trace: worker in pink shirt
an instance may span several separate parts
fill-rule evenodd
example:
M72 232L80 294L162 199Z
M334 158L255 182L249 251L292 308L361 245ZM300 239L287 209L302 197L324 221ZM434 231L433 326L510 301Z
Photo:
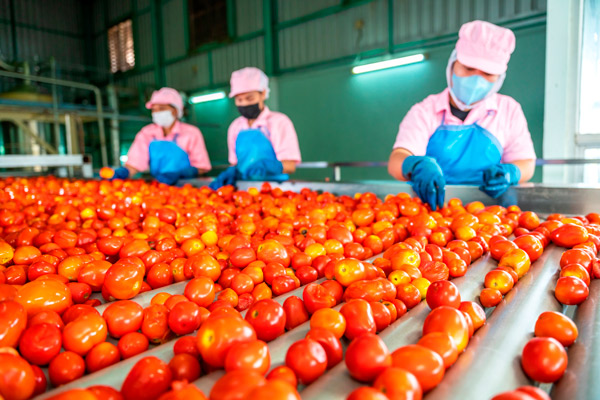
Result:
M153 123L142 128L135 138L128 152L128 157L125 167L121 167L115 170L114 178L124 179L147 170L159 181L168 184L175 184L180 178L187 179L192 178L211 170L211 165L202 134L199 129L194 126L178 121L183 115L183 102L179 93L174 89L166 87L153 92L151 98L146 104L146 108L151 110Z
M265 101L269 96L268 77L259 68L247 67L232 73L230 84L231 85L230 98L235 98L235 103L241 115L232 122L228 129L227 139L229 156L229 161L232 166L218 176L210 186L214 188L235 183L237 179L250 180L270 180L281 181L289 179L289 174L295 172L296 166L301 160L301 156L296 132L290 119L283 113L272 111L265 105Z
M484 21L472 21L461 26L456 47L449 59L446 74L448 87L440 93L430 96L412 107L401 123L388 166L389 173L398 180L410 180L417 195L434 209L444 206L445 184L467 184L478 185L482 191L495 198L503 194L509 186L530 180L533 175L536 157L525 117L519 103L509 96L498 94L504 80L510 56L515 48L515 37L512 31Z

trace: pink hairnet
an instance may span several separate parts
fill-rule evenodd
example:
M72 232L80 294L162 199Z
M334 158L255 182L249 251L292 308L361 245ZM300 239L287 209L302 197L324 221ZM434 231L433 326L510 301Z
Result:
M164 87L159 90L153 92L150 100L145 105L147 109L151 109L152 105L155 104L171 105L177 110L179 119L183 116L183 101L178 91L172 88Z
M269 80L265 73L259 69L254 67L248 67L232 72L230 83L231 89L229 95L230 98L242 93L246 93L255 91L262 92L266 90L266 98L269 98L269 89L268 84Z

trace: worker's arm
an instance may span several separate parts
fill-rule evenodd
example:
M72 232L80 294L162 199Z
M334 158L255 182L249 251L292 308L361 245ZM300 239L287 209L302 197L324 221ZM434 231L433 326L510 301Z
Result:
M130 165L126 164L125 167L129 172L129 177L132 178L139 172L138 170Z
M392 151L389 159L388 166L388 173L393 177L398 180L405 181L410 180L402 174L402 166L405 159L413 154L406 149L402 148L397 148Z
M198 168L197 167L198 175L202 175L208 172L209 171L208 169Z
M290 160L282 160L281 162L283 166L283 171L281 171L285 174L293 174L296 170L296 161Z
M533 177L535 170L535 159L528 159L526 160L519 160L511 162L511 163L519 168L521 175L521 179L520 177L519 183L527 182Z

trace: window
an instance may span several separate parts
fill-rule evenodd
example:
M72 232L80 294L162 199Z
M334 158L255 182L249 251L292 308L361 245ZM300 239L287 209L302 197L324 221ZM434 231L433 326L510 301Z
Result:
M112 73L120 72L124 72L131 69L135 66L135 59L132 26L132 20L127 20L112 27L108 31L108 38L109 56L110 68Z
M189 0L189 18L190 46L194 49L202 45L209 43L222 41L228 39L227 12L227 0Z
M584 134L600 134L600 17L600 0L586 0L584 4L581 61L580 113L579 133Z

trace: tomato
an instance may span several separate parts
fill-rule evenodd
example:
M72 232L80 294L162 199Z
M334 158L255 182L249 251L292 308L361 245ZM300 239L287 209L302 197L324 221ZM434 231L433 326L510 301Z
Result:
M312 328L307 334L305 338L314 340L321 344L327 355L327 367L328 369L332 368L343 360L343 351L341 343L332 332L322 328Z
M558 312L546 311L539 316L536 322L534 332L536 337L551 337L560 342L563 346L567 347L574 343L578 335L578 329L574 322L566 316Z
M25 307L16 301L7 300L0 302L0 347L15 347L19 341L19 338L27 326L27 313Z
M417 344L432 350L438 354L443 359L444 368L448 368L456 362L459 354L455 344L448 334L441 332L431 332L421 338Z
M234 344L253 341L257 339L255 331L250 323L238 317L230 315L223 315L219 316L210 316L202 325L198 331L197 336L197 342L198 348L203 359L206 363L214 367L220 367L224 366L226 354Z
M513 279L509 273L503 270L496 269L487 273L484 280L484 284L485 288L497 289L503 296L507 293L512 289L514 284Z
M196 304L190 301L184 301L176 304L170 311L168 315L168 325L171 331L178 335L187 335L197 330L202 322L202 309ZM208 311L205 309L208 316Z
M29 364L22 358L18 356L6 353L0 353L0 396L6 399L23 400L30 398L35 390L36 382L35 372Z
M422 264L419 268L421 272L423 278L427 279L429 282L433 282L443 280L449 280L449 268L443 262L435 261L429 261Z
M18 292L15 300L22 305L30 317L41 311L55 311L60 314L64 312L72 303L72 298L71 293L68 288L64 283L52 279L44 280L38 280L25 284Z
M143 321L144 309L137 303L130 300L121 300L110 304L105 309L102 315L106 322L108 329L108 333L115 338L119 338L128 333L138 331L141 327Z
M533 380L544 383L550 383L559 379L563 374L567 367L567 354L564 348L556 339L544 337L545 338L531 338L522 350L521 364L526 374Z
M259 245L256 252L257 254L257 259L266 263L277 262L286 267L290 266L291 259L286 249L282 244L275 240L269 240L266 240Z
M188 269L192 272L192 276L197 278L200 277L206 277L215 282L218 280L221 274L221 267L218 261L213 257L207 254L200 253L189 258L186 262L184 268Z
M55 386L59 386L70 382L83 376L85 369L85 362L81 356L71 351L65 351L53 358L48 367L48 371L50 382Z
M168 365L156 357L151 356L140 359L129 372L122 385L121 392L125 400L140 399L155 399L163 393L169 390L172 379L172 372Z
M344 334L349 340L353 340L353 339L368 333L376 333L376 325L371 307L367 301L360 299L356 299L350 301L342 306L340 312L344 317L346 321L346 329Z
M377 301L369 302L371 307L376 325L376 331L380 332L389 326L392 322L392 315L390 311L383 303Z
M407 399L421 400L423 391L417 378L411 373L405 369L396 367L390 367L386 369L378 376L373 385L374 388L379 391L386 394L385 398L394 399Z
M589 289L583 280L574 276L563 276L558 279L555 288L555 296L558 301L566 305L577 305L586 300L589 294Z
M540 258L544 250L544 247L542 243L536 236L527 234L515 238L513 242L521 249L525 251L528 255L531 262L533 262Z
M126 258L122 258L116 263L111 266L106 273L105 277L104 286L110 295L117 299L129 299L134 297L140 293L145 272L145 268L142 260L137 257L130 257Z
M276 301L269 299L265 299L257 302L252 305L246 314L245 318L253 327L257 333L258 339L268 342L276 338L285 332L286 320L286 314L284 308Z
M460 294L457 287L452 282L446 281L436 281L429 286L427 291L426 300L430 308L433 309L440 306L448 306L456 308L460 307L461 299Z
M550 233L550 238L554 244L562 247L566 247L570 248L578 244L586 242L589 238L589 234L585 227L571 223L567 223L557 228Z
M174 356L168 364L171 371L173 380L176 381L180 381L185 380L189 382L193 382L201 376L202 372L200 363L197 358L196 358L191 355L183 353L185 354L179 354Z
M19 343L19 349L21 356L31 363L42 366L48 364L54 357L60 353L62 342L62 338L60 329L54 325L46 323L42 323L30 327L25 330L21 336Z
M147 337L143 334L138 332L131 332L122 336L119 341L117 345L122 358L125 359L132 357L143 352L147 350L149 346L149 342Z
M267 376L267 380L280 380L289 383L292 387L296 388L298 384L296 376L293 370L286 366L282 365L274 368L269 372Z
M210 400L222 400L245 399L253 389L266 385L267 381L262 375L255 371L241 370L235 370L227 373L216 381L210 392Z
M406 308L411 309L420 303L422 299L421 294L419 290L416 286L411 283L404 283L397 286L397 299L401 300L405 305Z
M563 252L561 256L560 263L560 267L562 268L570 264L579 264L583 266L589 273L594 259L594 255L582 249L571 249Z
M479 299L482 306L488 308L494 307L498 305L502 300L502 293L498 289L488 288L484 288L480 293Z
M295 296L290 296L284 301L283 306L284 311L286 315L286 320L285 329L290 330L296 327L309 320L309 315L307 311L303 301L299 297Z
M388 349L382 339L372 333L367 333L353 340L346 351L345 358L346 365L351 376L355 379L364 382L372 382L379 374L392 365L392 359Z
M15 264L28 265L32 264L40 255L41 257L41 252L37 247L26 245L28 246L22 246L17 248L14 252L13 261Z
M519 279L523 276L528 272L531 265L531 262L528 255L524 250L520 249L515 249L507 252L503 255L498 264L499 267L507 267L513 269L517 274Z
M96 345L90 350L85 359L88 373L92 373L99 370L119 362L121 358L119 350L114 344L107 342L103 342Z
M536 213L528 211L520 214L518 221L519 225L527 229L532 230L536 228L540 225L540 220Z
M295 387L284 381L276 380L268 380L264 385L253 388L245 398L245 400L262 400L268 398L274 400L300 400L301 398Z
M306 385L310 384L324 373L327 367L327 356L325 350L317 341L310 339L301 339L290 346L286 354L285 365L292 369L300 382Z
M469 335L467 323L463 314L458 310L454 308L446 306L441 306L431 311L425 320L423 327L423 335L432 332L447 332L453 340L460 354L463 351L467 344L469 339Z
M90 392L96 396L97 400L123 400L123 396L115 389L109 386L99 385L94 385L96 386L91 386L86 389Z
M264 375L267 373L270 367L270 360L271 358L267 344L261 340L234 344L228 352L225 361L225 371L230 372L236 370L252 370Z
M251 248L238 248L231 253L230 257L230 261L233 266L237 268L243 268L252 262L256 260L256 255L255 251Z
M332 294L326 289L321 285L317 283L309 283L305 288L303 292L303 298L304 304L309 314L313 314L317 310L323 308L330 308L336 305L336 300Z
M423 392L427 392L439 384L443 378L445 369L444 366L444 361L440 355L434 351L426 347L419 345L408 345L399 348L391 354L393 366L405 369L416 377L420 384Z
M152 305L144 309L141 331L152 343L162 343L167 339L170 332L168 322L169 309L164 305Z
M519 249L516 243L505 239L500 239L494 242L490 241L490 253L492 258L496 260L500 260L504 254L511 250Z
M66 325L63 331L63 345L65 350L74 352L82 356L86 354L96 345L105 341L107 336L107 330L106 321L99 315L90 313L81 316Z
M378 390L373 387L363 386L356 389L349 394L346 400L390 400L382 391L386 391L388 389L382 387Z
M535 400L551 400L550 396L540 388L533 386L523 386L516 389L516 392L518 392L526 394L530 396Z
M478 329L485 324L486 320L486 316L485 312L480 305L474 302L470 301L464 301L459 305L459 310L469 315L473 324L474 330Z

